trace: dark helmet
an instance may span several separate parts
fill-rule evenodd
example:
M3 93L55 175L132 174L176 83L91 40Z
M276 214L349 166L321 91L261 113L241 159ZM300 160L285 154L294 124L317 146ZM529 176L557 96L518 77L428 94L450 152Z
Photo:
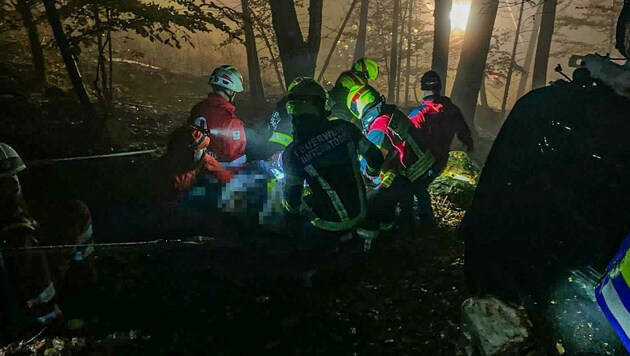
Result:
M421 88L422 90L431 91L441 91L442 87L441 79L438 73L434 71L429 71L424 73L420 80Z
M617 22L616 41L616 48L626 57L630 56L630 0L625 0L624 5L621 12Z
M312 78L297 78L294 82L290 84L287 96L287 101L285 105L288 114L292 116L312 115L319 116L323 115L327 117L326 108L328 95L326 91L322 88L320 84Z

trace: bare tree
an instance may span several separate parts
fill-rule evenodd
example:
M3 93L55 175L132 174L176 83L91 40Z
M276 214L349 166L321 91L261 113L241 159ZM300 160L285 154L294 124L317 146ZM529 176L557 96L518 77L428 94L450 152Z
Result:
M387 98L390 100L394 100L396 91L396 81L398 69L398 31L400 15L401 0L394 0L393 15L393 26L391 42L391 51L389 65L390 63L388 74L388 93Z
M408 0L408 2L400 5L404 10L401 15L400 22L400 39L398 42L398 47L397 51L398 55L397 67L396 80L396 87L395 102L398 103L400 102L401 83L402 70L403 48L403 44L405 40L405 26L408 10L408 4L412 0Z
M256 40L253 29L251 13L248 0L241 0L243 23L245 38L245 44L247 56L250 95L251 99L257 102L264 100L264 90L262 82L261 73L256 42Z
M533 24L524 64L524 71L521 76L517 93L517 98L520 98L525 92L528 80L530 77L530 73L534 56L541 21L540 4L538 4L534 18Z
M75 92L86 115L94 118L96 117L94 109L84 86L82 78L78 67L69 45L68 40L62 26L56 7L55 0L43 0L47 17L56 41Z
M366 43L367 31L368 13L369 5L369 0L361 0L359 26L354 55L354 61L355 61L365 56Z
M557 0L545 0L543 6L542 10L541 25L538 40L535 58L534 67L532 78L532 87L537 88L545 86L547 83L547 72L552 39L554 31L557 4Z
M27 32L31 52L31 56L34 72L35 81L37 84L46 82L44 57L39 35L35 20L31 11L32 1L30 0L16 0L15 7ZM5 8L1 4L0 7Z
M322 0L309 0L309 26L307 40L304 40L296 12L294 0L270 0L272 15L272 21L276 36L284 73L285 82L289 83L298 76L306 76L313 77L315 71L317 56L319 52L321 40L322 12L323 3Z
M464 37L461 56L455 81L452 92L452 99L460 107L469 126L475 133L474 117L480 89L484 75L484 71L492 37L493 28L496 16L498 10L499 0L472 0L471 7L467 27Z
M409 92L411 73L411 64L412 42L412 34L411 27L412 29L413 10L413 6L414 0L409 0L409 11L407 31L407 49L406 66L405 97L405 105L409 104Z
M511 84L512 76L514 70L516 58L516 54L518 46L522 23L524 11L525 0L521 0L521 2L515 35L514 43L509 67L507 75L507 80L506 85L504 90L504 94L502 102L502 112L505 113L510 88Z
M327 56L317 79L317 81L321 81L328 66L331 60L332 56L339 41L343 33L356 5L359 0L353 0L350 7L334 40Z
M435 0L434 19L434 36L432 58L431 69L438 73L442 81L442 85L445 91L446 89L446 85L448 69L449 49L450 36L451 30L450 13L452 9L452 0Z

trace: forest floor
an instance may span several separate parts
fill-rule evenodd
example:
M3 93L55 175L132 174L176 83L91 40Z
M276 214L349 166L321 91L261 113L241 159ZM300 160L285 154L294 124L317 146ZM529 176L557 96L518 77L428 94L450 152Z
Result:
M82 301L90 310L85 329L52 333L23 346L12 344L0 349L0 354L33 353L50 355L89 352L104 354L135 353L155 354L178 353L243 354L343 354L448 355L467 354L460 327L460 305L467 297L463 274L463 243L455 228L463 213L462 209L437 207L438 221L454 211L457 217L447 224L404 231L376 240L370 258L349 268L328 270L317 275L311 288L289 277L271 273L264 267L274 263L273 258L246 248L214 248L201 244L101 250L97 252L100 285L93 299ZM110 114L107 128L111 141L105 146L81 137L89 137L71 98L63 92L24 92L19 76L29 68L3 63L0 67L0 81L5 89L0 99L0 141L13 145L28 160L156 148L163 146L169 131L186 121L187 110L200 97L176 96L167 99L143 97L120 98ZM252 121L263 119L273 109L273 101L254 107L240 104L240 114Z

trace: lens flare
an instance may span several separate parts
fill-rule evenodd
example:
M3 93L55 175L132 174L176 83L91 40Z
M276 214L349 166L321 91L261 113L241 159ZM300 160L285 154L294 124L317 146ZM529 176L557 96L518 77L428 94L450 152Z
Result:
M453 2L452 9L450 14L451 26L452 30L463 31L467 28L466 27L470 11L470 3L466 2Z

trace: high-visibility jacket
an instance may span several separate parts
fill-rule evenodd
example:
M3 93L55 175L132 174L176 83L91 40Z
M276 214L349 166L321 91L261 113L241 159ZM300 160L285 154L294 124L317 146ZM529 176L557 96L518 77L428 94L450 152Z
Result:
M383 151L384 156L394 159L385 161L385 163L394 175L405 175L412 183L427 174L434 164L435 159L431 152L425 147L422 141L420 130L415 127L412 121L398 109L390 105L382 105L372 109L380 111L378 117L367 125L366 132L367 138ZM384 172L386 176L390 172Z
M268 141L269 150L274 152L283 151L293 140L293 128L291 116L287 114L286 107L287 98L286 96L276 104L275 109L268 121L267 128L270 133Z
M312 225L323 230L334 231L342 231L354 228L363 220L367 211L366 202L366 193L360 171L358 157L360 153L365 159L369 167L368 173L375 174L380 170L383 160L380 151L362 135L360 130L350 123L341 120L329 121L324 118L307 116L293 119L311 123L300 127L301 132L297 131L295 141L287 147L283 154L283 162L285 177L285 187L284 202L285 210L289 213L299 214L305 181L312 192L305 200L315 216Z
M201 116L205 118L212 137L207 151L223 165L243 165L246 161L245 151L246 143L246 139L243 122L236 115L236 110L234 105L221 96L214 94L210 94L207 98L194 106L190 113L190 123Z
M596 300L604 314L623 343L626 349L630 352L630 234L629 234L618 251L614 259L609 265L605 276L596 287Z
M368 80L362 73L349 70L342 73L337 80L334 87L329 92L329 98L330 108L332 112L332 116L348 121L353 121L354 117L347 106L348 95L353 88L357 86L364 86L368 84Z

